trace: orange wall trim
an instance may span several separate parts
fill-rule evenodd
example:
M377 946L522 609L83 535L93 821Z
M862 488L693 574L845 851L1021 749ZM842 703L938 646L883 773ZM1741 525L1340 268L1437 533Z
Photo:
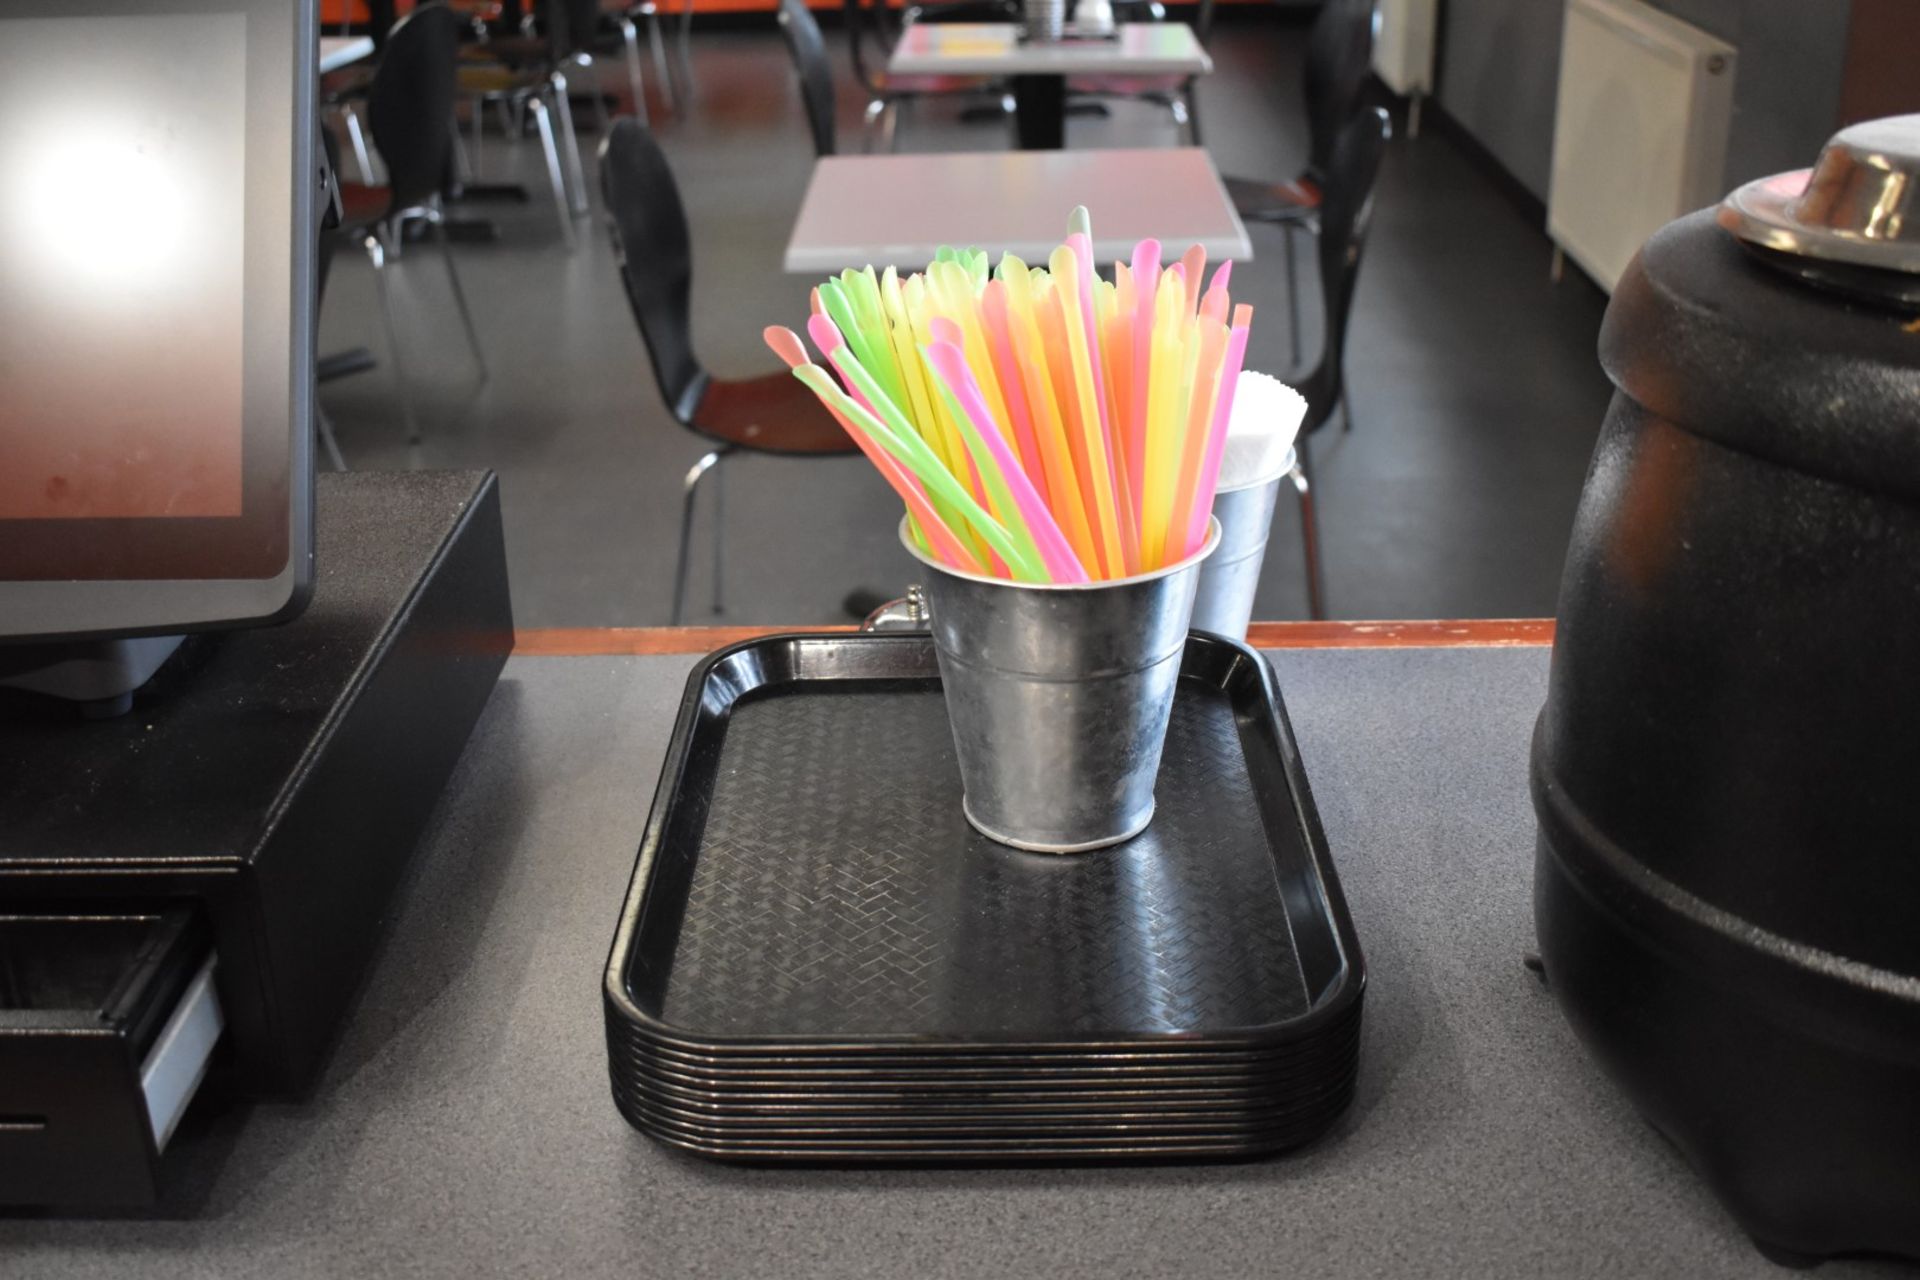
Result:
M1553 619L1495 620L1318 622L1253 623L1248 642L1259 648L1423 648L1549 646L1553 641L1555 624ZM742 641L801 630L813 632L854 632L854 627L741 627L579 628L527 629L516 633L515 656L550 657L614 655L699 655Z

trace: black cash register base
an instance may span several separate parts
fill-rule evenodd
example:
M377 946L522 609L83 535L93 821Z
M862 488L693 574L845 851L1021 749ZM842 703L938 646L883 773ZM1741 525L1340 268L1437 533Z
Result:
M72 707L14 692L0 697L0 1205L138 1205L156 1196L160 1148L211 1063L222 1083L247 1096L297 1096L311 1083L372 955L394 888L511 650L512 630L497 487L490 473L357 473L317 478L317 582L309 609L289 625L191 639L116 721L83 721Z

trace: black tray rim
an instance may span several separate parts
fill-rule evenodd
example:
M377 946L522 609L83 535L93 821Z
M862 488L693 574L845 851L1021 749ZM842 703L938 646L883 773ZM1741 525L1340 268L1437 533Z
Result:
M637 1035L610 1037L608 1049L614 1062L655 1078L678 1076L745 1088L773 1082L816 1083L861 1087L874 1082L929 1088L990 1087L997 1082L1044 1080L1087 1082L1136 1080L1267 1079L1320 1068L1358 1043L1359 1029L1352 1020L1319 1039L1287 1046L1285 1051L1259 1055L1186 1056L1148 1061L1046 1057L972 1058L950 1062L919 1059L907 1063L867 1062L844 1058L790 1058L767 1060L709 1056L695 1061L664 1053Z
M1342 964L1308 1012L1274 1026L1108 1038L1037 1039L1022 1037L943 1038L895 1033L853 1038L827 1035L766 1038L717 1034L699 1035L663 1022L642 1010L629 992L626 977L633 945L650 904L652 875L664 838L666 819L689 766L695 729L709 680L719 667L746 653L803 645L926 645L932 640L929 631L827 632L802 630L746 639L708 653L689 673L603 975L603 997L610 1030L641 1034L658 1044L702 1054L763 1054L770 1045L784 1054L841 1056L878 1053L938 1059L964 1058L973 1053L1053 1056L1113 1052L1136 1052L1144 1045L1176 1045L1256 1052L1317 1035L1361 1000L1368 976L1365 961L1273 670L1258 652L1239 640L1190 630L1182 660L1183 672L1197 648L1226 650L1236 665L1245 662L1259 682L1265 712L1271 719L1293 802L1294 818L1302 825L1309 863L1324 903Z
M1028 1077L1035 1073L1124 1077L1267 1072L1316 1061L1337 1050L1343 1035L1330 1026L1321 1037L1289 1040L1257 1049L1215 1047L1186 1043L1174 1049L1156 1046L1138 1052L1128 1049L1099 1053L972 1052L954 1057L886 1052L831 1055L782 1051L760 1054L739 1050L717 1053L690 1050L679 1045L662 1043L641 1029L621 1027L609 1042L610 1052L632 1058L643 1056L665 1068L722 1079L761 1076L835 1077L852 1075L905 1079L990 1077L1000 1074ZM1347 1012L1351 1018L1364 1002L1355 1002Z

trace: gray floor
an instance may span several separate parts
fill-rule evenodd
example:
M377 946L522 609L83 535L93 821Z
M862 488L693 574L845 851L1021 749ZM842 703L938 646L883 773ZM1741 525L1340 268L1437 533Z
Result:
M1349 347L1348 376L1357 429L1316 438L1330 610L1337 618L1524 616L1550 614L1575 502L1609 389L1593 355L1604 298L1582 280L1550 286L1546 238L1444 136L1394 140L1386 164ZM597 210L572 257L560 247L535 142L487 138L482 176L526 180L534 202L477 206L502 228L498 243L456 247L492 374L478 387L434 256L411 251L393 272L407 358L427 435L422 446L406 446L369 267L357 254L338 259L322 317L322 350L367 343L383 358L380 369L325 385L321 394L353 467L492 467L502 475L516 611L523 626L649 625L667 621L681 478L704 448L663 410L612 263L594 179L592 118L579 121ZM699 354L718 375L765 371L774 362L757 337L764 325L804 319L808 280L782 275L779 259L813 163L784 47L769 28L695 33L692 45L696 99L681 116L655 115L692 221L695 245L694 327ZM747 458L728 463L724 621L808 624L837 620L848 589L904 587L913 570L892 539L898 505L864 461ZM1207 141L1225 172L1291 175L1306 151L1298 84L1303 29L1264 20L1222 24L1212 47L1219 70L1200 87ZM1254 228L1255 260L1235 269L1235 298L1257 306L1249 366L1285 377L1289 364L1279 232ZM1284 497L1255 614L1266 619L1306 615L1292 502ZM900 150L954 151L1008 146L1000 126L959 123L948 108L926 108L902 120ZM1126 103L1107 120L1072 120L1070 146L1173 145L1177 135L1163 112ZM709 620L708 509L698 527L689 621ZM857 145L859 103L842 68L842 146ZM1310 274L1304 345L1312 361L1320 343ZM845 39L827 30L836 58Z

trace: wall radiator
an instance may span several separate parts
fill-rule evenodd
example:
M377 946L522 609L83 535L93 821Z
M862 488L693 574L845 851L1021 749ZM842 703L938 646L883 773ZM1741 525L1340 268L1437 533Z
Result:
M1639 246L1659 227L1684 213L1715 203L1724 193L1724 161L1731 118L1736 49L1638 0L1567 0L1548 203L1548 233L1556 245L1555 278L1565 253L1610 293Z
M1417 138L1422 100L1433 90L1438 0L1378 0L1374 16L1375 32L1372 61L1374 71L1392 92L1409 97L1408 136Z

